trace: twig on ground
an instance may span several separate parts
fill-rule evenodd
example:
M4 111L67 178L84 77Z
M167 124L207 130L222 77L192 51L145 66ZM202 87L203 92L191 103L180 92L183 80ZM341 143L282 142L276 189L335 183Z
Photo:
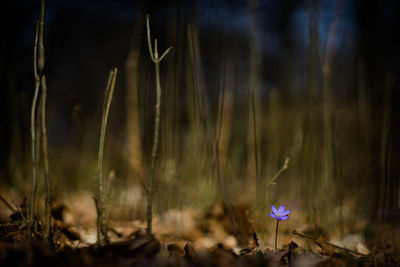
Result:
M21 209L21 205L22 205L24 204L19 205L12 200L13 205L15 206L15 210L19 213L24 222L27 222L27 219Z
M0 200L3 201L4 204L13 212L17 211L16 210L16 209L12 207L8 201L2 196L0 194Z
M138 172L136 176L140 183L143 187L146 193L148 190L144 182L139 173Z
M314 237L297 231L298 230L294 230L293 229L292 234L305 238L312 240L318 244L318 242L321 242L325 244L326 245L331 246L335 248L346 252L355 254L361 256L365 256L365 254L363 254L357 251L342 247L339 246L329 242L319 240L319 239Z

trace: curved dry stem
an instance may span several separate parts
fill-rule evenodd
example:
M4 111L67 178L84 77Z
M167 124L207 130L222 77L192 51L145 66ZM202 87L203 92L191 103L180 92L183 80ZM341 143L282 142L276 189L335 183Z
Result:
M266 186L265 189L266 190L273 185L275 185L276 180L280 177L283 172L289 168L290 158L290 156L287 156L282 167L281 167L270 181ZM254 214L256 210L260 203L260 199L259 201L258 199L255 205L251 214Z
M168 48L162 55L159 59L159 61L163 61L161 60L174 48L172 46Z
M47 128L46 121L46 112L47 90L46 76L43 71L45 65L44 42L44 34L45 12L45 0L41 0L41 11L39 23L38 44L38 53L39 57L37 62L39 72L38 75L40 80L41 94L41 125L42 145L42 149L44 164L45 188L46 193L45 208L45 228L44 235L46 239L50 237L51 223L51 214L52 192L52 187L50 177L48 154Z
M154 57L152 48L151 39L150 27L149 23L150 25L149 18L149 14L146 14L146 19L147 35L148 47L150 56L153 62L156 62L156 59Z
M45 186L46 195L45 204L45 217L46 221L45 226L45 231L44 236L49 239L51 227L51 216L52 194L52 184L50 176L48 156L48 143L47 134L46 113L47 91L46 75L41 76L41 86L42 90L41 99L42 104L41 108L41 121L42 143L42 149L44 164Z
M275 175L270 181L267 185L266 188L267 189L271 186L275 184L275 182L280 176L284 171L288 169L290 161L290 156L287 156L282 167L281 167Z
M149 14L146 14L146 21L147 35L148 47L150 56L152 61L157 64L158 62L159 64L162 60L173 48L172 46L167 49L162 55L159 59L158 55L157 40L156 38L155 40L155 44L154 53L153 51L151 41L150 23L149 21L150 19Z
M35 122L36 116L37 102L39 94L40 84L40 78L38 74L37 65L37 58L39 27L39 20L37 20L36 25L35 36L33 56L34 58L33 62L34 68L34 73L35 83L34 94L32 102L31 113L31 144L32 166L32 181L31 196L29 214L28 236L31 237L31 225L34 219L35 199L37 188L37 161L36 156L37 152L36 147L36 120Z

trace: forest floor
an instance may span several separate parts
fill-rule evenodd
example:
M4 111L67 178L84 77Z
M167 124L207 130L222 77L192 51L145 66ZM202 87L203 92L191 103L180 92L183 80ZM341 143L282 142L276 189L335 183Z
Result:
M59 266L118 266L400 266L400 230L384 227L375 227L373 238L365 239L355 234L346 236L343 240L333 241L324 239L323 235L314 230L290 231L281 231L279 237L280 248L274 250L272 246L273 234L269 234L270 238L265 243L253 229L242 206L236 206L235 211L240 229L247 238L246 242L239 244L228 215L222 204L218 204L208 211L201 212L189 209L167 211L162 217L155 217L153 235L147 235L144 222L137 220L113 220L110 224L108 236L111 242L104 246L96 246L95 211L92 198L87 194L66 203L58 203L53 207L52 231L50 240L45 240L41 234L42 224L37 221L32 237L28 239L26 223L26 204L23 200L21 204L10 203L3 194L0 212L0 266L44 266L48 265Z

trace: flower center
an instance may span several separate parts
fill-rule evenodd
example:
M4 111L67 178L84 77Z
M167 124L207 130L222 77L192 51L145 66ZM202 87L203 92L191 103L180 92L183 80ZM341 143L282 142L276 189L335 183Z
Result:
M281 217L281 214L279 212L277 216L280 217Z

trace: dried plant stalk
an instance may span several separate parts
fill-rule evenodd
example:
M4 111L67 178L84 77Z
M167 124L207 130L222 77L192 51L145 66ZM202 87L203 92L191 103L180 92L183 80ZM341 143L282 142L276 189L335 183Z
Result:
M105 91L105 95L103 107L103 111L101 128L99 148L98 157L98 162L96 174L96 185L97 187L95 200L97 215L97 243L100 245L104 245L108 241L107 228L107 224L108 220L105 215L106 211L103 189L103 184L104 184L102 172L103 166L104 144L106 129L110 107L115 87L116 78L117 72L117 68L113 68L110 72L107 84Z
M45 207L45 227L44 234L45 238L49 238L50 234L51 226L51 216L52 194L52 185L50 176L48 156L48 143L47 136L46 113L47 89L47 85L46 76L44 72L45 65L44 42L44 33L45 11L45 0L41 0L41 10L39 23L38 38L38 58L37 65L39 72L34 75L39 78L40 82L41 93L40 106L41 110L40 110L42 145L42 149L44 165L45 187L46 194Z
M126 118L127 141L129 156L129 160L130 166L140 182L143 176L143 161L142 148L140 139L139 122L139 109L138 88L139 66L139 60L141 52L141 40L143 24L143 19L138 19L133 28L130 45L125 67L126 79L126 109L127 107Z
M249 84L249 103L248 148L249 157L248 166L248 177L254 176L256 183L256 203L264 202L265 192L263 189L263 177L262 179L260 164L261 160L259 147L261 143L260 132L261 130L260 125L265 122L261 122L261 117L257 115L261 112L262 105L261 101L262 81L262 62L261 33L259 20L256 14L258 13L260 7L257 0L249 0L250 22L249 27L250 25L249 54L250 71Z
M157 43L157 39L155 39L154 43L154 53L153 51L151 42L151 38L149 20L149 14L146 15L147 36L149 53L152 60L155 66L156 82L156 95L155 118L154 133L152 150L151 157L151 172L150 177L148 181L147 192L147 230L148 234L152 234L152 209L153 187L153 179L154 181L156 163L158 143L161 112L160 110L161 96L161 90L160 75L159 64L164 57L169 53L172 48L173 47L169 47L159 58Z
M34 58L33 62L34 68L34 77L35 81L34 96L32 101L31 114L31 143L32 165L32 181L31 196L29 213L29 217L28 236L31 237L31 225L34 219L35 205L35 200L37 188L37 168L38 170L37 161L37 148L36 143L37 145L36 134L36 116L37 102L39 94L40 84L40 77L38 73L37 67L37 53L39 29L39 20L37 20L36 23L35 37L34 46L34 54L33 52Z

